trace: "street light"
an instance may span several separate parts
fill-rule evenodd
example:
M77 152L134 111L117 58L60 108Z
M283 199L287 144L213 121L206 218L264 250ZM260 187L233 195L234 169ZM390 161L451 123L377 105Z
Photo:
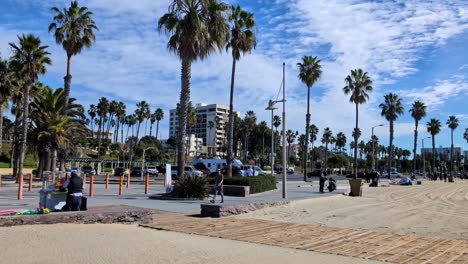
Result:
M274 129L273 131L274 111L278 108L274 107L276 101L269 100L268 107L264 110L271 110L271 131L272 136L271 145L271 151L270 155L271 161L271 172L272 176L274 176L274 172L275 156L276 153L274 153Z
M153 149L155 149L155 147L147 147L149 148L145 148L143 151L142 160L142 167L141 180L143 180L143 171L145 167L145 154L146 150Z
M371 139L372 143L372 171L375 171L375 162L374 145L374 128L384 126L383 124L378 124L380 125L373 126L372 129L372 135Z
M423 152L424 148L424 139L429 139L432 137L426 137L421 139L422 143L422 147L421 152L423 160L423 173L425 178L426 178L425 163L424 150Z

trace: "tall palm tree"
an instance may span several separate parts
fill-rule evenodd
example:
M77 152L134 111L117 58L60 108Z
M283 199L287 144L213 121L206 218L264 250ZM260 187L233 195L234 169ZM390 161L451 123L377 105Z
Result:
M11 78L12 73L8 65L8 62L3 60L0 57L0 154L2 150L3 130L3 118L5 109L12 94Z
M468 128L465 129L464 138L467 142L468 144Z
M159 122L164 118L164 112L161 108L157 108L159 109L156 109L155 113L156 123L157 121L156 130L156 139L158 139L159 126Z
M339 132L336 136L336 145L341 152L342 150L346 145L347 141L346 136L343 132Z
M137 104L137 108L135 112L137 118L138 124L137 128L137 132L136 136L138 140L139 134L140 126L143 121L147 118L150 112L149 105L146 101L142 101L138 103Z
M54 35L57 44L61 44L67 55L67 73L64 80L65 103L68 104L68 100L71 88L71 57L81 53L83 47L91 48L93 40L95 42L95 36L93 31L98 29L95 23L91 17L93 13L89 11L87 7L80 7L77 1L71 1L71 4L69 8L64 8L62 13L56 6L51 9L55 14L53 21L49 26L48 31L50 32L55 30ZM67 107L64 107L64 111L67 111Z
M419 101L415 101L412 105L412 107L409 111L411 114L415 121L414 139L413 158L413 172L417 171L416 170L416 155L417 149L418 129L418 125L420 120L426 116L426 106L423 102Z
M449 116L449 118L446 123L451 130L451 142L450 161L450 175L452 175L453 165L453 147L454 149L453 140L453 133L455 129L459 126L459 121L457 117L455 116Z
M432 171L434 174L435 170L435 161L436 157L435 152L435 137L441 130L441 124L439 120L437 119L432 118L428 123L427 121L427 131L431 134L432 138L432 161L433 159L432 166Z
M289 165L289 159L291 155L290 153L291 149L291 144L294 143L295 140L298 135L298 131L294 132L293 130L287 130L286 133L286 140L288 144L288 167Z
M372 92L373 88L372 85L372 81L368 75L369 74L361 69L351 70L351 75L348 75L345 79L346 85L343 89L344 93L347 95L351 94L350 102L355 104L356 112L356 124L355 129L359 129L358 122L358 105L364 103L368 100L369 96L368 92ZM357 163L357 148L354 148L354 162L353 167L355 168L354 175L354 179L357 179L357 172L358 168ZM357 132L354 137L355 145L357 147L358 141Z
M306 84L307 88L307 104L306 125L306 138L309 138L310 118L310 89L313 85L320 77L322 73L320 62L317 57L307 56L302 57L302 63L297 63L299 70L299 78L302 82ZM307 171L308 151L305 151L304 164L304 173L303 178L305 182L307 179ZM304 143L306 143L305 149L309 148L308 147L308 140Z
M314 144L317 139L317 134L318 136L319 131L318 127L314 124L311 124L309 130L310 136L311 150L312 148L311 156L311 160L314 161L314 153L313 148L314 150ZM307 151L309 151L307 147L306 150Z
M185 161L185 153L186 143L185 143L187 116L187 107L190 100L190 88L191 70L192 62L205 59L217 48L220 50L224 47L227 40L227 35L229 27L225 20L224 13L228 7L224 4L219 3L218 0L172 0L169 8L169 12L163 15L158 22L158 29L171 35L167 46L169 50L175 53L180 58L182 66L181 71L181 85L180 102L181 110L179 116L179 123L178 136L179 140L178 163L178 176L182 177L184 173Z
M88 110L88 114L91 118L90 122L91 124L91 134L94 139L94 121L97 114L97 109L96 105L92 104L91 104Z
M402 104L402 99L398 97L398 95L391 93L384 96L385 102L379 105L381 109L381 115L387 119L390 123L390 141L388 154L388 174L390 178L391 167L392 163L393 145L394 129L394 123L400 115L404 114L404 108Z
M47 46L41 46L41 42L39 38L31 34L27 35L18 36L19 44L9 43L9 44L13 50L13 55L11 58L11 66L18 78L24 82L23 88L22 109L22 125L21 142L19 154L19 172L20 176L23 172L23 168L27 139L27 134L29 123L28 116L29 118L29 104L30 90L34 83L38 82L38 75L42 75L46 73L46 65L50 65L51 61L48 55L51 54L45 50L49 47Z
M98 126L99 124L98 131L98 136L97 134L98 140L98 158L100 158L101 148L102 137L104 133L104 122L106 117L109 110L109 102L107 98L102 96L99 100L97 107L97 114L99 117L99 121Z
M231 49L232 59L233 57L231 78L230 97L229 126L227 138L228 142L227 153L227 176L232 177L233 144L234 122L234 109L233 104L236 67L236 62L240 60L241 55L250 52L255 48L257 43L255 34L252 30L255 26L254 14L245 11L239 6L231 6L229 10L228 21L230 25L230 33L228 36L229 40L226 47L227 50Z
M244 141L244 160L247 161L247 157L248 147L247 143L248 141L247 139L249 138L256 123L256 117L254 111L247 111L247 112L244 119L244 134L245 132Z
M121 131L122 144L123 142L123 123L125 119L126 115L126 107L125 103L121 102L119 102L116 109L116 117L117 123L115 131L115 143L117 143L119 138L119 127Z
M262 161L261 163L263 166L265 159L265 134L266 134L268 130L268 126L266 122L265 121L261 121L258 126L259 133L262 135L262 153L261 157Z
M328 145L331 141L332 136L333 136L332 132L328 126L326 129L325 127L323 134L321 142L325 144L326 151L325 154L325 167L327 170L328 162Z

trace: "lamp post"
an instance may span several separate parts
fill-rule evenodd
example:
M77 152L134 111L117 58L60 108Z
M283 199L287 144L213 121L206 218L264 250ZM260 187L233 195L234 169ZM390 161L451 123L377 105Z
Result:
M426 177L425 164L424 150L424 139L428 139L432 137L426 137L421 139L422 143L422 147L421 152L423 160L423 173L424 175L422 176Z
M372 129L372 135L371 139L372 143L372 171L375 171L375 160L374 147L375 149L374 142L374 128L384 126L383 124L378 124L380 125L373 126Z
M274 175L274 167L275 161L274 142L274 131L273 127L274 115L274 110L278 108L274 107L276 101L269 100L268 107L264 110L271 110L271 132L272 136L271 143L271 151L270 155L271 163L271 173L273 177Z
M143 180L143 173L144 175L143 171L145 167L145 154L146 150L153 149L155 149L155 147L147 147L149 148L145 148L143 151L142 160L142 167L141 180Z
M285 64L283 61L283 97L282 101L283 105L282 120L282 129L283 127L282 135L283 143L282 141L283 151L282 159L283 163L283 177L282 188L283 186L282 194L282 198L285 199L287 198L287 192L286 188L287 184L286 172L287 174L286 161L286 157L287 153L286 146L286 107L285 102L286 104L285 94L286 96L285 89Z

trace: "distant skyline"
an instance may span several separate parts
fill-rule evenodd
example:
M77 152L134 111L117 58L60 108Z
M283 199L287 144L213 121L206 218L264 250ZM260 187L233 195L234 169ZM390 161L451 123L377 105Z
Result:
M427 117L420 122L418 146L418 154L421 148L421 138L429 136L424 125L431 118L438 118L443 125L441 133L436 136L436 146L450 147L450 130L445 124L450 115L458 116L460 124L454 134L454 145L468 150L463 134L468 124L468 54L465 50L468 45L468 2L461 0L426 1L422 0L394 1L335 0L249 0L228 0L229 4L238 4L256 15L258 43L257 50L241 58L237 68L235 108L243 117L248 110L254 110L258 121L265 120L270 125L270 112L264 110L269 99L275 99L281 84L282 62L286 62L287 127L305 134L306 86L299 81L296 64L304 55L317 56L322 61L323 75L317 84L312 87L311 122L319 127L319 140L325 127L330 127L335 136L339 131L346 134L348 151L354 122L354 106L343 93L344 79L352 69L361 68L369 73L375 84L368 103L360 106L360 126L362 133L360 140L369 141L372 127L381 123L386 126L375 128L375 134L380 138L380 144L389 145L388 122L380 116L379 104L383 101L383 95L393 91L403 98L405 114L396 121L394 145L411 150L413 145L414 121L408 112L414 100L421 100L428 105ZM161 137L168 138L169 110L174 108L179 99L180 87L180 61L166 49L167 36L157 32L157 20L167 10L170 0L80 0L78 4L87 6L94 14L93 18L100 29L96 34L96 42L90 50L85 49L81 54L72 58L72 96L87 108L103 96L111 100L124 101L127 105L127 111L134 111L139 101L146 100L153 110L159 107L165 111L165 117L160 125ZM49 47L53 64L41 81L54 89L62 87L66 68L66 54L47 30L54 14L49 9L55 6L61 9L70 5L70 1L56 0L2 0L2 11L0 15L0 56L4 59L12 55L7 42L17 42L17 34L34 33ZM231 55L224 51L193 65L191 102L228 105L231 68ZM431 139L425 140L425 147L430 147Z

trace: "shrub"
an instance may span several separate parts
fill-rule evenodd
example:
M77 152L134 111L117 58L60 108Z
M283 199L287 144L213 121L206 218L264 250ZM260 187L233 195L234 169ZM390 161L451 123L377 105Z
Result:
M192 175L186 175L175 181L173 193L174 196L180 198L205 198L209 196L208 191L208 184L206 179L204 178Z
M253 193L258 193L276 189L276 180L274 176L270 175L259 175L261 176L245 177L236 177L224 178L224 185L233 185L246 186L250 186L250 193L255 194ZM208 180L210 184L214 184L216 179L212 178Z

